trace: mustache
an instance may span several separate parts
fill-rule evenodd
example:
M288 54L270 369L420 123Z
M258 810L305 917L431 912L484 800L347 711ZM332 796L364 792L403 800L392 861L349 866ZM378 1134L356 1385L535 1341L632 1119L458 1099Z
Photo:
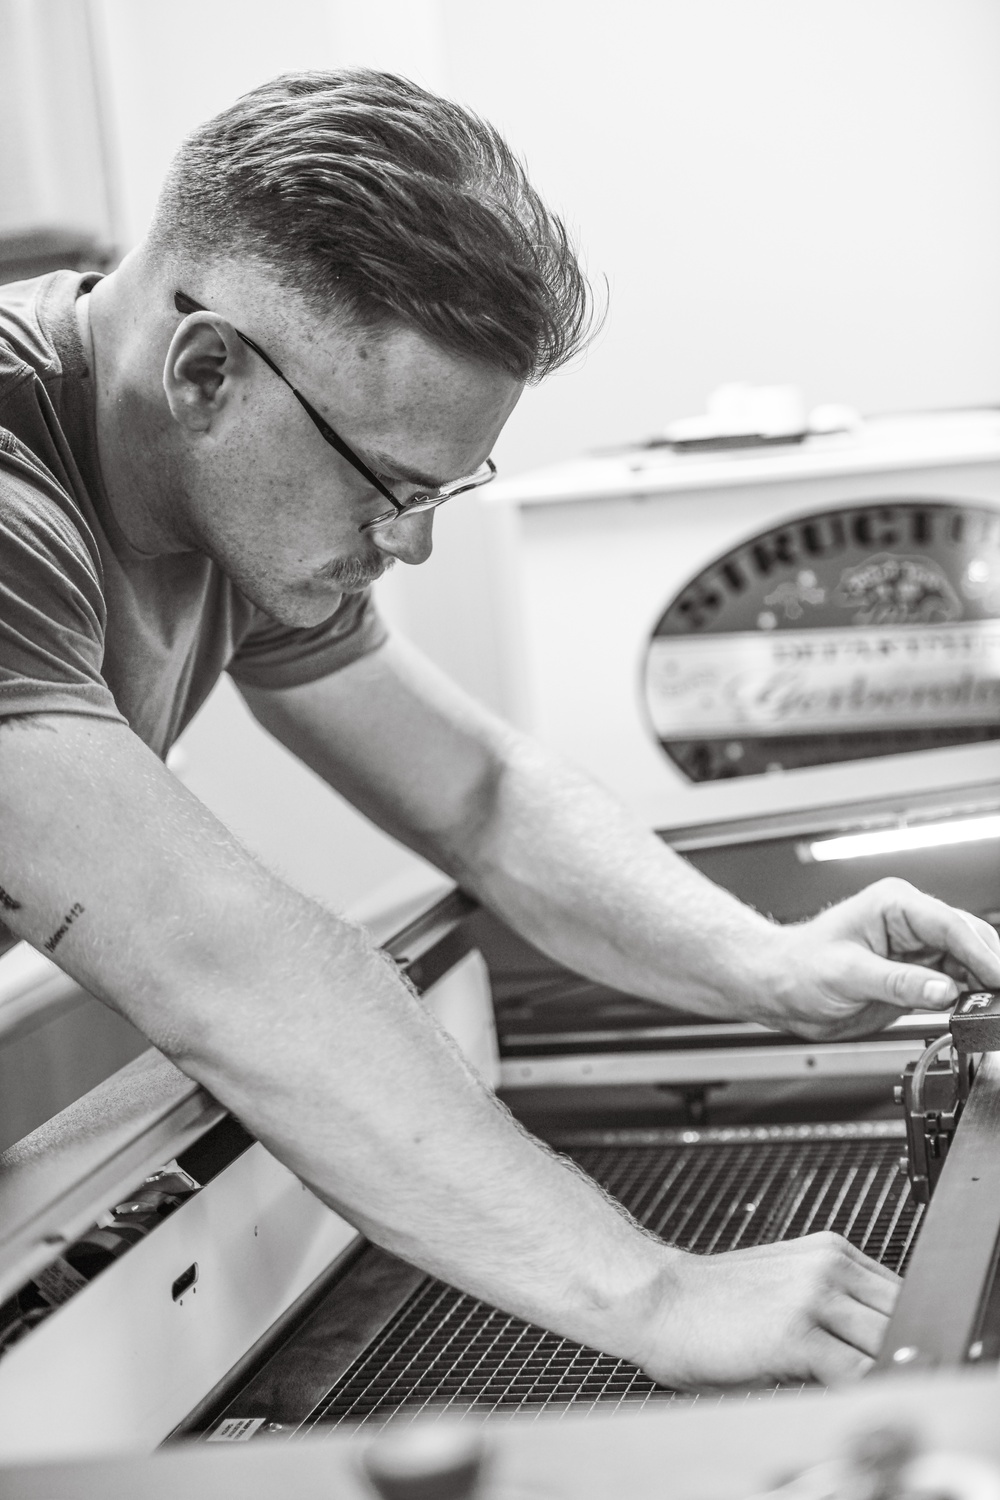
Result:
M358 558L334 559L320 570L319 576L335 583L346 592L357 591L371 585L386 573L395 564L395 559L379 553L376 557L364 560Z

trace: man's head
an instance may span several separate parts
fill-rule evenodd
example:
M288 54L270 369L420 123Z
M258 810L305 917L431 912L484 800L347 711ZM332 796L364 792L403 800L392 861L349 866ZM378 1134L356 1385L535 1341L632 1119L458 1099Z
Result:
M284 383L240 334L253 341L399 501L473 471L486 459L525 382L538 380L583 347L592 317L588 290L560 221L548 212L499 134L467 111L390 75L360 70L287 76L258 88L195 132L181 149L168 177L149 238L131 275L153 298L166 403L158 436L172 490L182 496L186 537L214 555L248 594L280 617L305 623L330 612L336 587L361 587L394 556L418 563L430 552L430 512L366 532L365 522L386 509L385 497L322 438ZM178 290L208 310L182 314L173 301Z

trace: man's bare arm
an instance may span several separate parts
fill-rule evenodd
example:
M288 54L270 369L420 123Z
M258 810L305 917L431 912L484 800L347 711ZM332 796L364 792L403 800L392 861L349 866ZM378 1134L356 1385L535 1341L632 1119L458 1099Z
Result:
M506 918L515 929L571 968L636 994L716 1015L740 1015L816 1036L858 1034L885 1024L900 1008L943 1007L956 998L956 985L931 966L947 957L953 970L985 985L1000 985L1000 943L991 928L899 882L883 882L812 923L781 929L709 881L651 834L636 827L605 792L476 705L404 641L395 641L324 681L278 692L246 692L252 710L283 742L379 824L443 868Z
M0 736L0 882L10 928L53 958L87 988L130 1018L153 1042L224 1102L297 1173L380 1242L533 1318L575 1325L577 1337L599 1338L612 1301L647 1291L661 1254L583 1179L524 1135L485 1091L394 969L361 932L296 894L257 863L126 729L97 720L53 715L37 723L56 732ZM584 1223L604 1252L567 1271L567 1254L577 1248Z
M204 1084L312 1188L376 1240L427 1269L524 1317L641 1364L663 1382L787 1376L833 1379L861 1372L876 1351L895 1292L895 1280L831 1237L822 1235L755 1255L705 1259L681 1254L643 1235L592 1183L526 1136L481 1086L393 969L360 932L295 893L258 864L127 730L103 720L53 714L25 732L0 734L0 876L8 925L138 1026L184 1070Z

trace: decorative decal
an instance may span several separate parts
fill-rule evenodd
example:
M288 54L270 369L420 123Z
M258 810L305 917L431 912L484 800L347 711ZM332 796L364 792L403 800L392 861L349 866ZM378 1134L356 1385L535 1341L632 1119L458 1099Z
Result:
M843 572L833 598L840 606L854 611L851 623L855 625L889 625L955 620L961 616L962 606L945 573L936 563L925 558L881 554Z
M644 698L652 727L664 750L690 779L699 781L1000 737L1000 511L942 502L903 501L895 504L849 508L803 518L751 539L706 568L669 604L653 633L644 667Z

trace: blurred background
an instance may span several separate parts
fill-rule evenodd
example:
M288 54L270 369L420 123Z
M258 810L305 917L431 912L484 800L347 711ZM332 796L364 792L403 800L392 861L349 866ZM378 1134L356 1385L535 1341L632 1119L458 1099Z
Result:
M245 90L280 71L362 64L395 70L469 105L502 127L542 190L569 222L596 285L607 288L610 309L604 331L585 357L524 397L494 455L504 474L660 432L669 419L703 410L707 392L725 381L799 385L808 403L844 401L866 413L1000 401L1000 88L1000 6L993 0L480 0L169 0L0 0L0 224L6 281L37 265L110 265L143 235L164 169L183 134ZM183 741L176 770L256 850L303 888L339 909L420 878L420 864L375 831L266 739L225 681ZM385 611L487 701L492 688L474 647L434 611L444 575L477 587L475 543L458 505L437 518L435 557L420 570L400 568L381 585Z

